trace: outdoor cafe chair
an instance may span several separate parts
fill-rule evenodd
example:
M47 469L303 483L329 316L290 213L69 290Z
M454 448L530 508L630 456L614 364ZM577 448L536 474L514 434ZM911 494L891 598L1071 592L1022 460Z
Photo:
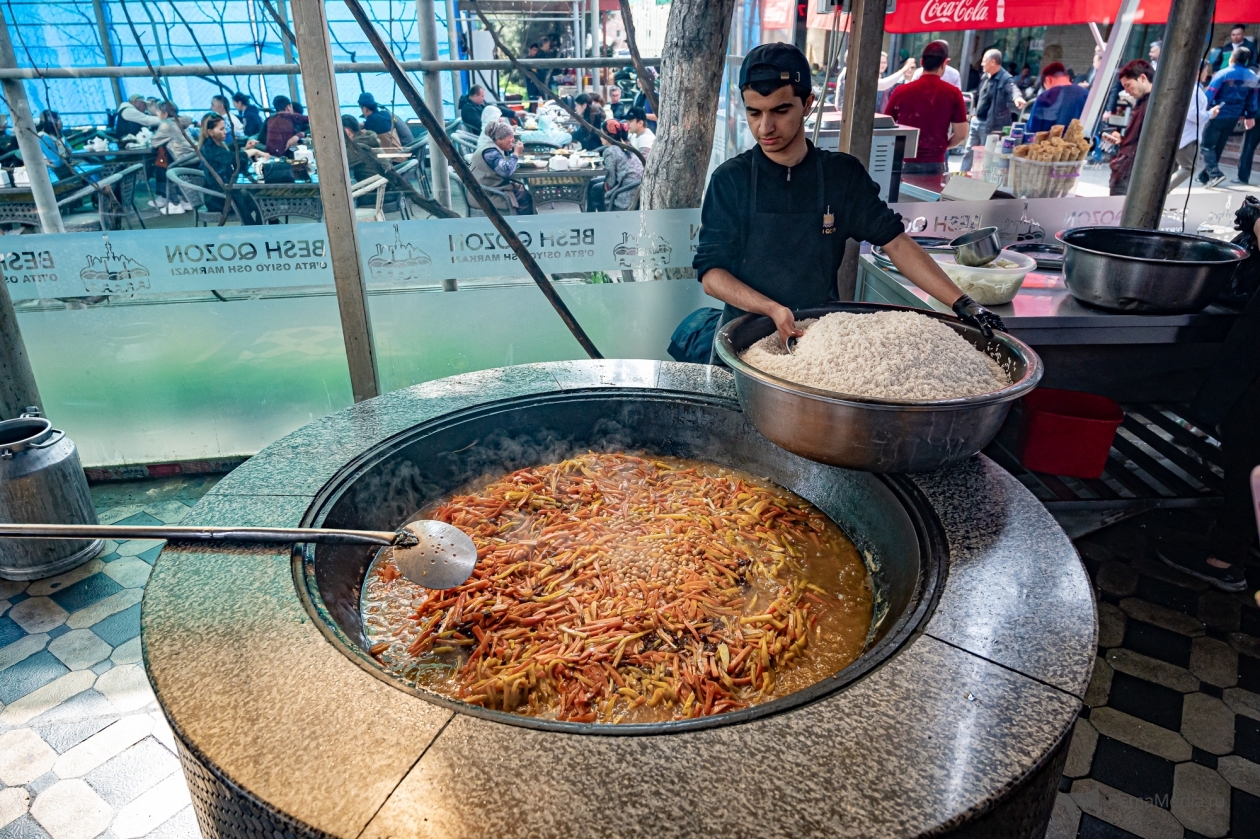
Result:
M74 213L62 214L62 222L66 232L89 232L116 229L115 225L118 220L124 217L125 209L112 188L126 178L130 178L133 183L137 172L143 168L142 163L133 165L86 185L56 202L59 208L72 207L84 198L91 196L95 196L95 210Z
M639 192L641 186L641 182L637 182L632 184L626 184L618 187L605 195L604 200L605 211L614 211L615 200L618 196L630 193L634 193L634 198L628 210L638 210L640 197Z
M508 195L505 191L482 185L482 190L492 198L502 198L507 208L500 211L505 215L516 215L517 211ZM459 178L453 175L452 179L459 183L464 193L465 201L468 208L469 217L485 217L486 213L479 207L469 194L467 188Z
M146 227L141 214L135 203L137 180L145 168L143 163L136 163L121 168L107 177L120 176L113 186L114 201L109 201L102 196L106 204L101 214L116 221L114 225L124 223L128 214L134 215L135 219L142 229Z
M225 208L231 207L234 214L236 210L232 203L227 201L224 193L204 186L205 176L203 170L178 167L173 167L167 170L167 178L184 192L194 209L194 226L219 225L223 217L223 213L206 211L205 196L211 196L223 199Z
M356 199L375 191L376 195L374 207L355 207L356 221L385 221L385 216L383 208L385 202L388 180L380 175L374 175L352 185L352 197Z
M391 190L385 194L383 212L388 213L398 212L405 219L410 219L410 204L404 200L401 191ZM411 173L422 168L420 160L413 158L402 163L394 169L395 174L405 178Z

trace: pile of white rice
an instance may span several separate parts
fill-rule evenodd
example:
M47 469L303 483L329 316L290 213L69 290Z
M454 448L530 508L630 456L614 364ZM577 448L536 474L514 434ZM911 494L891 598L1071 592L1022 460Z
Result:
M795 383L842 394L893 400L927 400L956 398L993 392L1010 384L1009 376L995 360L982 353L942 321L912 312L879 312L867 314L831 313L815 321L798 322L805 334L796 341L793 354L787 353L776 332L750 346L741 356L743 361L764 372Z

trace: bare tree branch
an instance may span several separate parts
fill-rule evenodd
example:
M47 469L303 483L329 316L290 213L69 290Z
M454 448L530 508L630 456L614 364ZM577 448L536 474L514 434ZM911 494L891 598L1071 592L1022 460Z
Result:
M627 38L627 44L636 72L639 87L643 92L653 112L659 116L660 112L658 100L652 79L638 49L637 42L629 0L620 0L620 7Z

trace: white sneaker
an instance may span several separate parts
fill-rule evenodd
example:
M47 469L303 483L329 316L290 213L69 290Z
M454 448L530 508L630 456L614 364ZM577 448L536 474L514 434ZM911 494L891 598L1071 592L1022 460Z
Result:
M186 211L180 204L168 203L168 205L160 209L161 214L172 215L184 214Z
M191 203L186 201L181 201L179 205L184 212L189 212L193 210L193 207Z
M168 199L164 197L158 197L147 202L148 206L160 209L165 208L170 203Z

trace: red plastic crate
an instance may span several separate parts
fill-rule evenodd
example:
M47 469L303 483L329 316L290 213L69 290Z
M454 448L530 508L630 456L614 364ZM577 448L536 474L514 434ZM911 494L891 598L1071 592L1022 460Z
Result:
M1090 479L1099 478L1103 473L1114 436L1124 417L1122 407L1110 398L1081 392L1040 387L1024 397L1017 455L1022 466L1031 471Z

